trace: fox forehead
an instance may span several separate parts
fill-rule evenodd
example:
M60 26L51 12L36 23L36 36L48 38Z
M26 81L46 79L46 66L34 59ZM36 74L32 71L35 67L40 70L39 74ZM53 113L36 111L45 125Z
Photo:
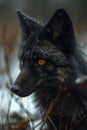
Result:
M21 50L19 52L19 59L23 58L26 59L30 59L34 57L35 54L38 58L49 60L50 60L56 64L56 62L59 66L59 64L62 65L60 64L64 65L62 64L68 64L67 58L66 57L63 52L61 48L55 48L57 47L50 42L46 40L40 41L38 40L37 42L35 41L32 43L28 45L25 45L29 43L25 42L27 43L23 43L25 44L21 46Z
M34 54L39 55L37 56L41 56L46 59L51 58L59 59L64 58L65 58L65 57L62 51L60 50L62 49L56 49L55 47L51 46L45 46L44 45L40 46L34 47Z

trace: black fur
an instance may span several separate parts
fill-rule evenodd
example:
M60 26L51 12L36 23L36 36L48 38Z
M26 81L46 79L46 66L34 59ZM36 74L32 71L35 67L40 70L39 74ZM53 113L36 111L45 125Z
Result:
M80 52L76 42L72 23L70 18L67 13L64 9L58 9L54 14L52 17L45 26L37 22L31 18L29 17L19 10L18 11L17 13L19 17L22 30L22 42L19 50L20 72L20 73L15 82L13 88L12 86L12 91L16 94L22 97L27 96L35 92L35 94L36 100L38 105L42 106L44 113L47 113L49 107L51 102L55 99L58 94L59 96L57 103L50 116L50 117L57 129L58 130L87 130L87 116L86 118L87 110L87 88L85 88L80 85L76 85L75 82L77 78L79 73L87 75L87 68L86 70L87 65ZM54 128L52 124L48 120L48 129L51 130L55 129ZM43 60L45 61L43 65L38 65L38 60ZM61 90L60 92L60 88L61 86Z

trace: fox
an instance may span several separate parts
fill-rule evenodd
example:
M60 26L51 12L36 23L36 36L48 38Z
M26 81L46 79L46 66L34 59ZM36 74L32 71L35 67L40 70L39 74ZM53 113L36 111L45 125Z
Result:
M21 40L18 55L18 57L20 65L20 72L11 89L12 92L17 95L21 97L25 97L30 95L35 92L35 102L37 102L37 106L40 106L43 110L45 114L47 113L51 105L54 103L52 111L48 116L48 119L46 120L47 126L47 130L87 130L87 87L83 87L82 85L76 83L77 77L78 79L79 74L86 75L87 75L87 64L80 47L76 39L76 38L72 21L69 15L64 8L58 8L50 18L46 24L37 21L20 10L17 10L17 14L19 18L21 30Z

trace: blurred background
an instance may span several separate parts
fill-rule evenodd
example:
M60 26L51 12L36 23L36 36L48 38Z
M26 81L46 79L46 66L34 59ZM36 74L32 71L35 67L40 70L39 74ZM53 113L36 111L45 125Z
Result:
M12 84L19 72L19 67L17 57L18 48L20 43L21 37L21 30L19 24L18 18L16 12L17 8L23 11L30 16L41 22L46 23L57 8L63 8L67 11L70 16L72 20L76 37L76 38L78 42L82 47L85 52L87 51L86 49L87 43L87 0L0 0L0 130L22 130L31 129L29 121L30 119L34 124L33 120L39 119L39 118L36 113L37 110L35 109L33 104L32 101L33 95L27 98L22 99L12 94L9 89L12 85Z

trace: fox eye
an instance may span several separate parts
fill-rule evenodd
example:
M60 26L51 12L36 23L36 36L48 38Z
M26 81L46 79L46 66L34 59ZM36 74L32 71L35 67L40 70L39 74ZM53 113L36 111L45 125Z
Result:
M46 61L41 59L42 60L39 60L37 61L38 65L43 65L47 62Z
M24 60L23 59L20 61L20 65L22 65L23 67L24 63Z

